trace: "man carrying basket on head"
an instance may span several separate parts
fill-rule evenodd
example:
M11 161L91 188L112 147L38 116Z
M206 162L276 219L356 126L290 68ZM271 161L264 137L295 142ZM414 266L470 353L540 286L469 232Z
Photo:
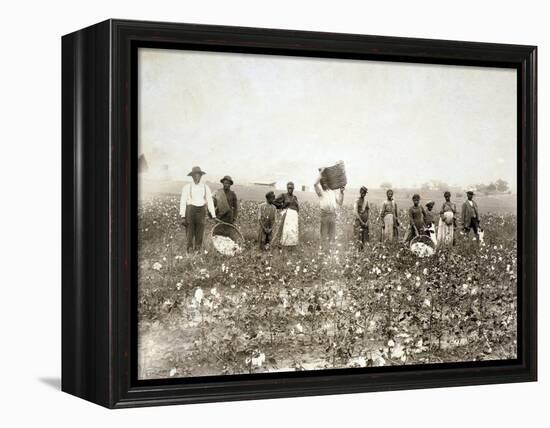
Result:
M192 177L193 181L183 187L180 202L180 214L183 219L183 224L187 229L187 252L200 251L202 246L205 224L207 209L212 218L216 218L215 209L211 192L208 186L202 182L202 176L206 174L199 166L194 166L188 176Z
M337 208L343 204L344 192L345 188L341 187L337 193L329 187L326 179L323 175L325 168L321 168L320 171L319 176L314 184L315 191L319 198L321 214L320 225L320 229L321 241L324 246L328 245L334 241L336 236L336 228Z

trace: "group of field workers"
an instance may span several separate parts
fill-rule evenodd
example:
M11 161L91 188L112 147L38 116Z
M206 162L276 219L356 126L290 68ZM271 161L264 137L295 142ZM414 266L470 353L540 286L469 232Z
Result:
M237 196L231 187L234 183L229 174L221 178L222 187L213 193L201 179L206 173L198 166L194 166L188 175L193 181L183 187L180 203L180 214L187 231L187 252L198 252L202 247L207 215L216 221L228 224L234 224L238 217L239 205ZM265 194L265 201L258 207L258 241L260 249L267 249L275 243L284 248L289 249L295 248L299 243L299 201L294 193L295 187L293 182L287 182L286 192L276 196L272 190ZM428 237L432 242L433 247L451 247L455 244L458 214L456 205L451 201L451 192L445 191L444 196L445 200L438 213L434 210L435 202L431 200L422 205L420 195L414 194L412 198L413 203L408 212L409 224L403 241L408 244L418 237ZM320 236L322 245L327 249L335 241L336 235L337 211L344 201L345 185L338 188L330 187L322 167L314 186L320 205ZM354 220L354 239L359 250L363 249L365 243L369 241L369 217L370 207L367 197L368 189L362 185L353 206ZM387 197L382 204L378 221L382 229L380 238L382 242L399 242L399 225L398 208L393 196L393 192L390 188L386 193ZM473 191L469 190L460 215L463 229L465 233L473 231L478 243L483 232L480 226L480 215ZM277 212L281 212L281 220L276 222Z

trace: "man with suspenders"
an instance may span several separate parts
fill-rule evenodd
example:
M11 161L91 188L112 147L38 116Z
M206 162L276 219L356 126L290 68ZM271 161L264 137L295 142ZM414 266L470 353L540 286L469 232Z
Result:
M187 252L200 251L202 246L207 210L212 218L216 219L215 209L211 191L207 185L201 181L203 175L206 174L199 166L194 166L188 176L192 176L193 182L185 185L182 191L180 203L180 214L183 219L183 224L187 229Z

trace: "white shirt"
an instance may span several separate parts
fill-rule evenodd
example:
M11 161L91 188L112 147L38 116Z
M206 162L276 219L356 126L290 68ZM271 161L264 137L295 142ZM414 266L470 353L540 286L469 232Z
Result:
M216 218L214 204L211 191L207 185L201 182L197 184L194 182L187 184L183 187L180 202L180 215L185 218L187 205L191 205L199 207L206 205L212 217Z
M321 211L328 212L336 212L338 206L342 204L343 196L341 192L338 193L331 189L323 190L320 185L316 185L316 191L319 197Z

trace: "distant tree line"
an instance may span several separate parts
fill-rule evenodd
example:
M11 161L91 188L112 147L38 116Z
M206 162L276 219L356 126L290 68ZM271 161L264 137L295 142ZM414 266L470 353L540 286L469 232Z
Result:
M502 179L499 179L495 181L488 184L483 184L483 183L470 186L470 187L475 189L479 193L487 195L491 194L502 193L511 193L508 182ZM442 191L451 190L451 188L456 188L456 186L450 186L446 183L442 181L438 180L431 180L427 182L420 185L420 190L426 191L431 190ZM380 183L380 188L384 190L392 188L392 184L388 182Z
M509 185L507 181L499 179L494 182L487 184L478 184L474 187L478 190L477 191L486 195L497 193L510 193Z

